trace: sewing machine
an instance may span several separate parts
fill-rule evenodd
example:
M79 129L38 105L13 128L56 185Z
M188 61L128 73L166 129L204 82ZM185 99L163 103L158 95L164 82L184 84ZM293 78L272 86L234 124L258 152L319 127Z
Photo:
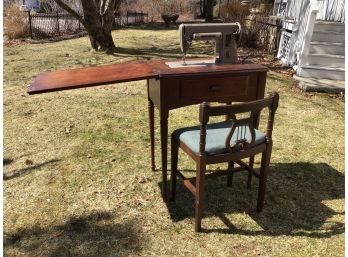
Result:
M189 64L186 61L186 54L191 45L193 40L200 40L205 41L210 40L214 40L215 44L214 59L209 62L212 63L237 63L238 59L237 55L236 42L236 38L239 37L240 32L241 28L239 23L237 22L235 23L214 23L192 24L182 24L179 26L180 38L180 46L183 53L183 64Z

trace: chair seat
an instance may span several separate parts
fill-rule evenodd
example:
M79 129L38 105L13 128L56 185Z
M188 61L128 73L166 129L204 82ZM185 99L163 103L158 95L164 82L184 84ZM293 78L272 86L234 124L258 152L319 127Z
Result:
M228 134L233 123L232 120L222 122L209 124L207 126L206 143L205 148L207 156L208 155L222 154L227 152L225 145L225 141ZM197 154L199 153L200 131L200 126L193 126L191 127L186 127L175 130L173 133L174 138L181 141L195 153ZM257 145L265 142L266 135L260 131L255 129L255 140L253 145ZM237 138L237 131L236 129L232 136L231 141L233 145ZM247 127L246 132L246 138L248 141L251 137L249 129Z

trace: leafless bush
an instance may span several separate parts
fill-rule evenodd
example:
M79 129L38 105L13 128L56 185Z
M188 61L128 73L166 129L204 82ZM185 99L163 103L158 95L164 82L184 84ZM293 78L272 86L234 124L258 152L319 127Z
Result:
M259 16L250 16L249 5L241 5L239 1L234 2L221 6L220 15L221 19L225 22L239 22L241 25L241 33L239 43L240 46L254 48L259 48L258 42L258 38L261 30L266 29L264 23L259 22Z
M222 5L220 8L220 18L225 22L239 22L243 28L245 27L246 19L246 17L250 14L249 7L250 6L245 6L241 5L239 1L235 1L235 2L228 4Z
M3 0L3 6L4 14L8 8L15 4L19 6L22 5L23 1L24 0Z
M41 0L40 7L41 5L41 11L47 13L66 12L53 0ZM74 10L78 12L80 12L82 9L81 3L80 1L72 0L64 0L64 4L65 3Z
M167 15L178 14L182 17L186 17L190 15L187 14L192 14L192 9L193 3L192 5L193 0L135 0L128 4L124 3L120 8L122 13L129 11L135 12L139 12L148 13L150 21L154 22L155 21L160 21L162 15Z
M247 16L246 19L244 30L241 37L240 41L240 45L245 47L254 48L261 48L262 46L260 43L259 39L261 31L267 29L267 28L265 24L260 22L260 17L258 16Z
M7 35L9 39L23 38L26 34L26 16L24 12L20 11L19 6L16 4L11 4L6 10L4 16L4 34Z
M41 2L41 8L43 12L47 13L51 13L61 11L61 9L56 3L54 0L46 0Z
M67 33L71 33L76 32L78 25L78 21L74 19L72 19L66 18L62 20L62 30L63 30Z

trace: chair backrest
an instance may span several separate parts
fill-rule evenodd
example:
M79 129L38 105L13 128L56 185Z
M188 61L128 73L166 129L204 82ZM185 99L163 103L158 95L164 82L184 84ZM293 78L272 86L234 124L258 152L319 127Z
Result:
M265 108L269 109L266 137L271 141L275 113L278 106L279 98L279 94L276 92L272 92L269 97L259 100L250 102L219 106L210 106L209 103L205 102L200 105L200 110L199 119L201 124L200 131L200 154L205 155L206 126L211 116L220 116L225 115L230 118L233 122L225 141L226 150L231 153L242 150L246 150L252 146L255 140L255 129L258 125L258 119L261 111ZM246 113L250 113L249 117L245 118L245 117L238 119L236 115ZM231 144L231 139L235 131L237 137L232 146ZM247 138L247 130L249 130L250 136Z

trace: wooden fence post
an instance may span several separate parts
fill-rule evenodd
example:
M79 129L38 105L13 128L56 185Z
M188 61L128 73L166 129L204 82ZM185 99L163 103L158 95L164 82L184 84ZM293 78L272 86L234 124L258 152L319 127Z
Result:
M127 12L127 20L126 23L128 27L128 10Z
M31 39L33 39L32 29L31 16L30 11L29 9L28 14L29 26L29 30Z

